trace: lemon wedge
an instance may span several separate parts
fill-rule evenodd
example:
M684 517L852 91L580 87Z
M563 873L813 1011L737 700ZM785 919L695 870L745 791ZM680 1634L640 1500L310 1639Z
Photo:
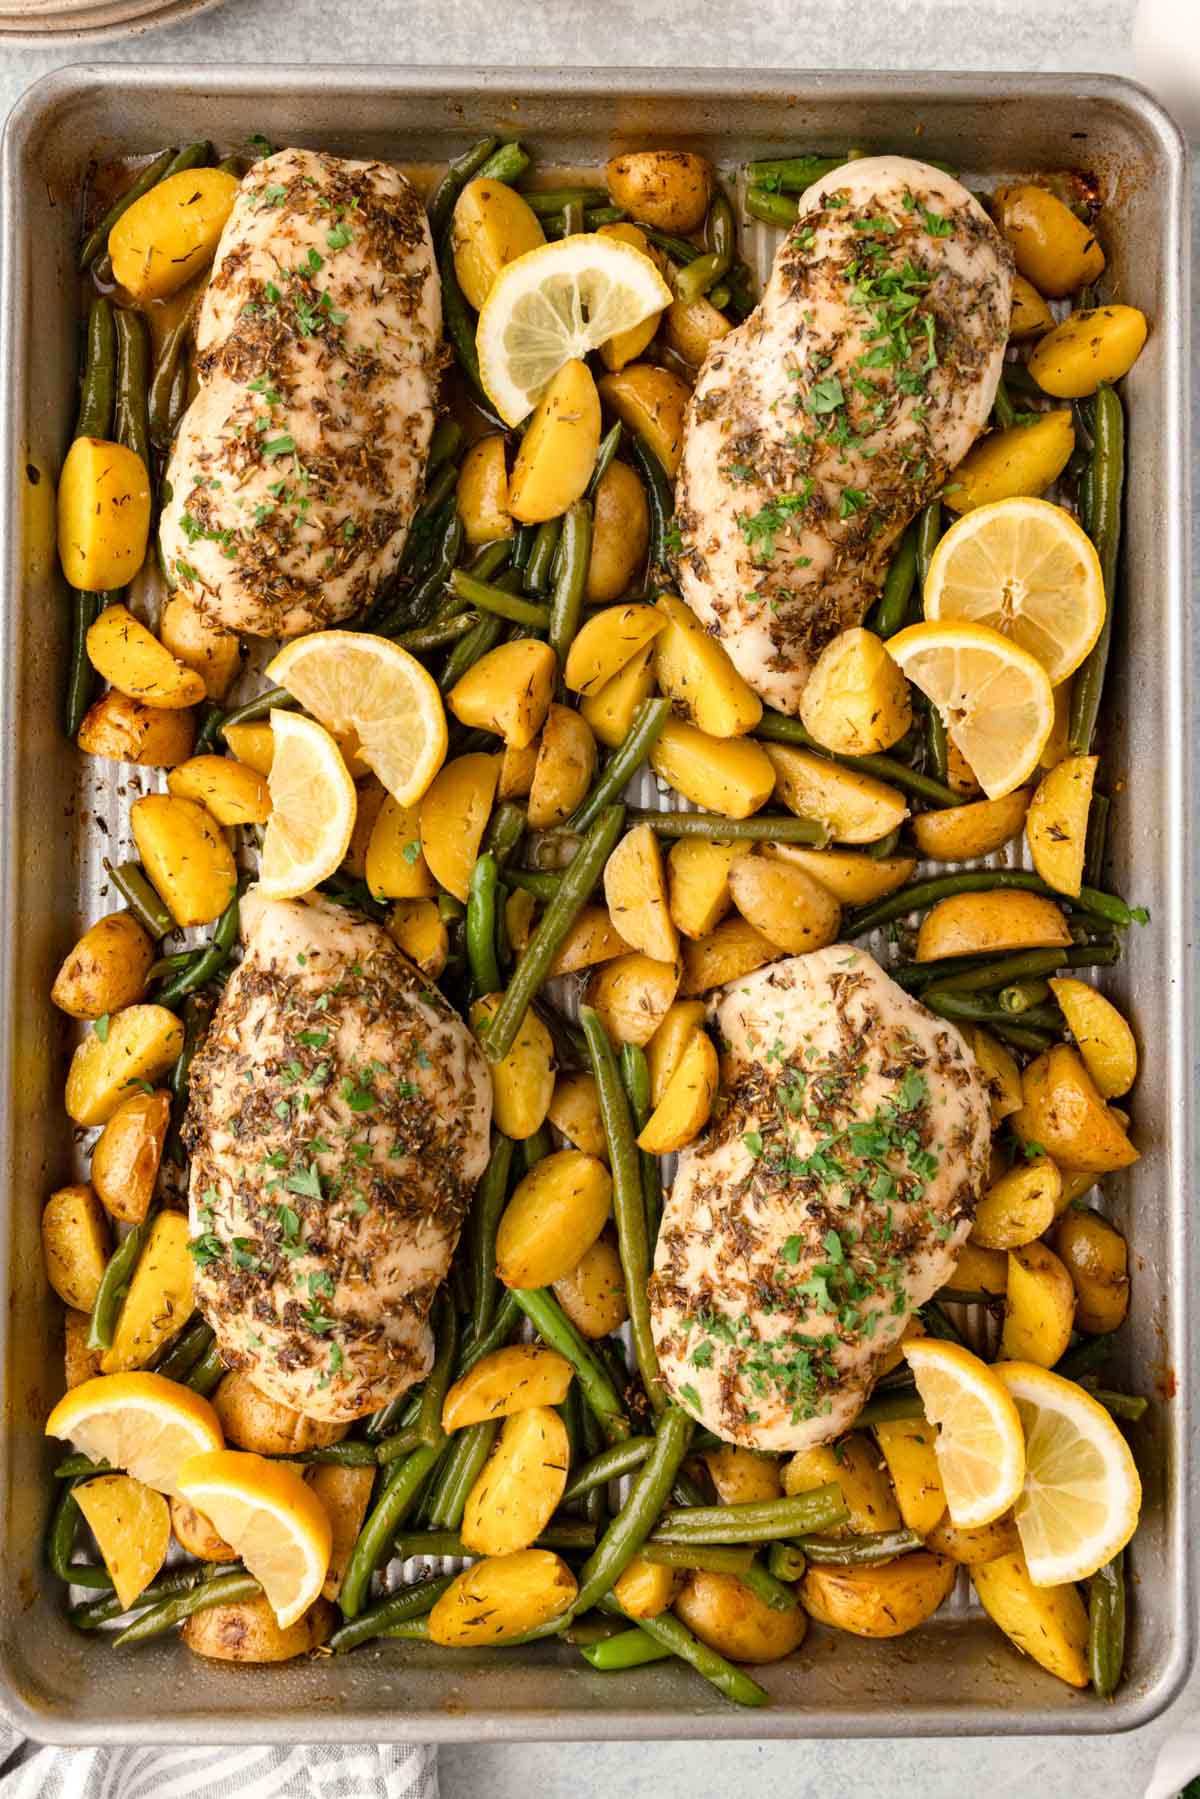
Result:
M206 1399L164 1376L147 1372L131 1372L92 1378L69 1390L52 1410L45 1427L45 1435L69 1441L74 1449L97 1462L104 1461L168 1497L176 1493L178 1472L183 1463L197 1455L221 1448L224 1438L215 1410Z
M903 1343L902 1349L913 1375L929 1421L939 1427L935 1450L952 1524L957 1528L976 1528L994 1521L1012 1507L1021 1492L1025 1474L1025 1447L1017 1405L994 1369L957 1344L926 1337Z
M250 1573L259 1581L282 1629L295 1622L320 1595L333 1550L330 1518L318 1498L293 1469L255 1454L228 1449L192 1457L179 1472L179 1496L209 1520L217 1532L238 1554Z
M305 716L277 709L270 714L275 747L268 783L272 802L260 859L258 890L273 899L305 895L334 873L348 851L357 813L357 792L336 742L324 728Z

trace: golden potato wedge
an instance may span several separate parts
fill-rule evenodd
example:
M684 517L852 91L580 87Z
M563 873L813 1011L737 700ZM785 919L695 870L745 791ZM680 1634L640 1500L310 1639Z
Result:
M369 775L356 784L356 804L355 819L348 847L342 863L342 870L354 879L365 879L367 857L372 833L387 796L386 790L375 775Z
M1102 383L1115 383L1131 370L1145 344L1148 327L1145 315L1135 307L1111 304L1073 312L1035 345L1027 367L1043 391L1055 397L1077 399L1094 394Z
M546 242L542 226L528 203L513 188L497 180L485 177L469 181L463 188L455 204L451 226L451 244L455 269L464 296L477 312L482 307L498 274L509 262Z
M959 893L938 902L924 915L917 938L916 958L919 962L950 956L992 954L1008 949L1069 946L1071 939L1065 916L1055 901L1034 893L999 888L993 891Z
M526 808L530 829L548 829L565 822L585 797L591 785L597 762L596 741L587 722L580 713L564 705L550 704L543 726Z
M991 1185L980 1200L970 1234L970 1241L982 1249L1009 1250L1022 1247L1042 1235L1053 1221L1061 1180L1057 1166L1046 1155L1040 1155L1009 1170Z
M396 900L388 912L385 928L399 949L431 980L436 981L444 971L449 953L449 933L433 899Z
M193 706L205 698L205 681L181 662L121 602L104 608L88 630L86 641L88 659L103 679L132 699L153 707L175 709Z
M87 1341L90 1331L90 1315L67 1304L64 1314L64 1366L65 1386L69 1390L100 1374L100 1351L89 1348Z
M164 1088L149 1092L136 1091L122 1101L105 1125L92 1153L91 1176L92 1186L111 1217L130 1223L140 1223L146 1216L154 1191L171 1115L171 1093Z
M731 819L743 819L758 811L770 796L775 782L771 765L764 747L747 739L714 737L683 719L668 717L651 751L649 760L656 774L692 803Z
M531 1406L553 1406L564 1400L574 1372L571 1363L562 1355L539 1344L515 1344L487 1354L449 1388L443 1407L441 1426L447 1433L514 1413Z
M703 937L682 945L683 971L679 989L680 996L689 997L708 992L742 976L776 959L783 953L740 915L725 920Z
M94 1126L106 1124L133 1088L144 1083L152 1085L168 1072L183 1046L183 1028L174 1013L156 1004L140 1004L126 1007L111 1018L102 1037L96 1028L76 1047L68 1073L65 1098L67 1113L77 1125Z
M946 1498L935 1451L937 1430L922 1419L906 1419L880 1423L874 1427L874 1434L887 1465L903 1524L923 1538L936 1526L946 1509Z
M1053 327L1054 322L1053 314L1043 297L1025 276L1018 274L1013 277L1009 336L1019 342L1037 336Z
M687 235L704 223L714 182L712 167L705 159L692 153L666 150L639 150L611 158L606 169L606 183L612 201L636 221L670 233Z
M554 1152L531 1167L515 1189L500 1220L496 1242L496 1274L507 1287L534 1288L549 1285L571 1273L602 1230L611 1210L612 1182L607 1166L597 1158L573 1149Z
M992 854L1019 834L1025 822L1030 800L1030 788L1019 788L995 800L983 799L963 805L916 814L910 822L914 838L922 856L943 861L966 861Z
M979 1070L988 1092L992 1126L994 1130L1023 1103L1019 1065L1009 1049L995 1037L981 1027L970 1028L968 1034Z
M960 1565L974 1567L1013 1553L1019 1549L1019 1538L1012 1514L1008 1513L986 1525L975 1527L958 1527L952 1524L947 1511L927 1535L926 1548Z
M587 1154L607 1161L608 1150L594 1075L585 1071L557 1076L547 1115L549 1122L567 1138L572 1146Z
M653 607L642 603L630 603L601 610L585 621L573 640L566 659L563 677L565 687L587 697L597 696L666 625L666 618Z
M694 1000L678 1000L673 1002L646 1048L652 1104L656 1107L661 1103L695 1030L703 1025L706 1014L705 1002Z
M584 991L585 1002L597 1011L610 1038L618 1044L633 1043L644 1047L654 1034L676 996L682 972L680 963L659 961L639 952L630 952L600 966L590 975Z
M161 1211L152 1222L119 1314L111 1347L102 1356L101 1373L114 1374L144 1367L187 1323L194 1310L194 1264L190 1251L190 1232L187 1218L180 1213Z
M107 592L125 587L140 570L146 555L151 513L150 475L138 454L122 445L90 437L77 437L69 447L59 479L57 524L59 556L65 578L72 587L91 592Z
M225 826L265 823L271 813L272 803L267 780L247 765L228 757L214 754L204 754L187 760L170 771L167 783L169 795L194 801L205 808L220 825Z
M604 890L610 918L619 933L631 947L660 962L674 962L678 956L679 937L669 911L665 871L657 837L651 825L641 824L628 831L609 856L604 872Z
M652 451L671 480L675 478L682 452L684 415L690 395L684 383L667 369L647 362L633 362L617 372L604 375L598 385L600 397L612 413Z
M1107 1100L1123 1096L1132 1086L1138 1072L1138 1052L1133 1032L1125 1018L1109 1000L1087 982L1072 978L1052 978L1049 984L1060 1007L1086 1067L1101 1097Z
M668 901L672 922L684 936L698 940L711 932L730 909L732 898L729 885L729 871L736 858L747 853L746 841L715 842L699 838L682 838L672 845L667 858L668 882Z
M720 1654L745 1664L772 1663L789 1655L803 1642L808 1621L802 1605L786 1611L774 1611L735 1575L698 1571L691 1574L675 1602L674 1612L694 1634Z
M881 1452L866 1432L854 1430L839 1440L836 1449L830 1444L815 1445L797 1452L784 1462L781 1475L784 1493L789 1496L813 1491L832 1482L839 1486L849 1514L847 1521L827 1534L843 1537L896 1529L901 1527L901 1518L883 1464Z
M570 1460L570 1445L565 1424L553 1407L537 1406L524 1409L505 1418L497 1444L467 1496L460 1534L465 1550L485 1556L505 1556L531 1547L556 1510L566 1484Z
M992 195L992 214L1000 231L1012 248L1018 271L1045 297L1060 298L1097 279L1105 267L1105 257L1092 229L1047 189L1028 182L1003 186Z
M593 500L593 531L585 596L589 603L599 604L617 601L629 588L644 567L649 538L649 514L645 491L638 476L628 464L614 459L598 483ZM654 319L646 321L653 335Z
M550 974L557 977L627 954L630 947L613 925L606 907L596 904L583 907L563 940L551 965Z
M980 1292L1002 1297L1007 1289L1008 1269L1007 1252L983 1247L975 1242L968 1240L959 1247L957 1265L942 1291L949 1297L954 1292Z
M308 1417L262 1391L245 1372L235 1371L223 1376L212 1397L212 1403L228 1443L257 1454L272 1456L284 1456L330 1445L341 1440L350 1428L346 1424Z
M844 907L870 903L896 890L909 881L916 866L915 858L904 856L874 858L851 851L809 849L803 846L781 843L770 843L762 846L761 854L799 868L823 885Z
M499 773L499 758L479 752L457 757L443 766L419 804L419 833L421 849L429 869L436 881L465 905L468 895L469 879L492 807ZM396 897L425 897L411 894Z
M1011 1116L1011 1126L1022 1142L1039 1144L1062 1169L1100 1174L1131 1165L1139 1156L1113 1109L1106 1106L1076 1049L1057 1043L1025 1067L1022 1074L1023 1106Z
M1074 449L1075 435L1071 410L1065 409L1038 414L1035 422L1010 426L979 439L950 474L942 496L948 510L961 515L978 507L1017 496L1040 496L1060 477Z
M646 642L620 670L593 692L580 698L580 712L599 742L610 748L619 747L631 729L639 706L655 692L652 642Z
M818 949L838 940L841 922L841 905L829 890L800 866L777 859L753 854L737 857L730 866L728 880L733 902L745 920L780 949L794 955Z
M76 740L80 749L89 754L142 766L171 768L191 756L195 735L195 720L193 712L149 707L111 688L94 703L83 718Z
M292 1660L323 1646L332 1634L337 1618L336 1609L320 1596L296 1622L281 1628L265 1595L257 1598L215 1606L192 1614L185 1622L180 1633L182 1642L195 1654L210 1659L252 1665L276 1664Z
M705 1031L697 1029L686 1045L664 1093L637 1139L639 1147L646 1152L659 1155L675 1152L693 1141L708 1122L719 1086L719 1066L716 1048Z
M614 1584L613 1594L625 1615L635 1620L658 1617L670 1607L686 1578L685 1571L650 1562L640 1553L633 1557Z
M1067 756L1043 776L1031 801L1025 823L1027 839L1035 869L1050 887L1077 898L1081 888L1088 818L1098 756Z
M170 1513L165 1496L125 1473L106 1473L75 1487L73 1496L96 1541L122 1609L129 1609L162 1568L170 1540Z
M546 642L531 638L524 638L499 645L486 654L454 684L447 696L448 707L463 724L496 733L517 748L527 747L543 726L553 693L557 667L555 653Z
M168 794L148 794L134 801L130 813L130 825L146 875L179 926L184 927L214 922L229 904L237 888L237 870L230 847L207 808L190 799Z
M703 1459L721 1504L733 1504L778 1500L783 1493L778 1459L772 1456L745 1448L724 1444L717 1448L704 1451Z
M205 1562L222 1563L238 1560L237 1552L216 1531L209 1520L188 1503L176 1495L169 1499L171 1530L177 1542L188 1553Z
M274 734L268 721L251 721L244 723L234 723L222 727L221 732L235 758L265 777L270 775L274 754Z
M596 384L585 362L571 359L558 370L539 401L524 436L509 481L509 511L519 523L537 524L559 516L584 494L592 474L601 434L601 409Z
M52 1002L71 1017L93 1020L141 1000L148 986L148 971L154 960L155 947L149 935L128 910L117 911L97 921L82 936L65 959L56 976L51 993Z
M1076 1303L1071 1276L1059 1257L1042 1242L1034 1241L1009 1252L1006 1303L1000 1350L1005 1359L1031 1362L1046 1368L1053 1367L1066 1351L1071 1339Z
M1015 1646L1061 1680L1081 1689L1089 1684L1087 1657L1088 1622L1086 1609L1074 1584L1048 1588L1034 1586L1019 1546L984 1563L972 1565L971 1580L983 1608Z
M111 1250L111 1238L107 1218L91 1186L78 1183L54 1191L43 1208L41 1227L44 1262L48 1284L67 1306L90 1315Z
M241 647L238 635L215 624L186 594L170 595L163 605L159 619L159 634L162 644L172 656L200 677L207 699L222 701L241 668ZM254 729L270 730L269 724L230 727L235 731ZM269 767L259 772L269 774Z
M949 738L947 742L947 765L946 782L951 789L965 798L980 796L982 789L972 770L953 739Z
M526 1013L511 1047L501 1061L490 1064L493 1090L493 1117L497 1128L512 1139L523 1140L534 1135L546 1117L554 1090L555 1074L554 1043L548 1029L531 1007ZM469 1022L477 1038L482 1039L503 997L499 993L482 997L470 1007Z
M182 171L166 177L131 204L109 233L108 246L115 280L137 301L159 300L179 290L211 261L238 191L238 176L215 167Z
M430 1614L430 1637L434 1643L451 1647L494 1646L520 1636L568 1611L579 1589L568 1565L552 1552L531 1548L508 1555L482 1560L462 1571L437 1601Z
M370 1502L374 1481L374 1470L369 1467L341 1467L330 1464L319 1464L309 1470L309 1484L329 1517L332 1534L332 1546L328 1570L322 1590L324 1598L332 1601L338 1598L350 1556L360 1533Z
M508 476L503 433L494 433L480 438L466 451L460 467L456 490L456 506L467 544L478 545L510 538L514 532L514 522L508 510Z
M610 1227L606 1227L569 1274L552 1283L553 1291L564 1311L581 1334L590 1339L599 1339L618 1329L628 1318L627 1297L618 1248Z
M429 900L436 896L437 886L422 846L421 826L422 806L403 807L377 783L363 783L369 793L365 849L361 874L374 898L410 901ZM345 865L351 871L357 845L353 836ZM482 808L482 795L475 797L476 806Z
M712 345L727 335L732 328L730 321L703 295L692 301L674 300L664 313L661 327L664 344L695 369L699 368Z
M799 1586L802 1605L817 1622L867 1638L890 1638L905 1634L929 1619L948 1596L957 1575L956 1563L922 1550L873 1567L809 1565Z
M835 763L812 752L790 745L770 743L763 746L774 771L774 793L794 814L823 822L833 840L843 843L869 843L889 835L909 814L903 795L873 777Z
M528 795L532 785L540 744L539 738L535 737L529 744L521 747L506 745L502 753L497 794L498 799L521 799Z
M707 631L687 605L675 595L661 594L655 605L668 621L654 641L654 670L660 691L700 730L715 738L739 737L753 730L762 717L762 702L737 671L721 643Z
M842 631L827 644L815 662L801 696L800 717L807 732L825 749L837 755L858 756L886 750L902 738L913 720L908 680L888 654L883 641L863 626Z
M1075 1292L1074 1324L1078 1330L1092 1335L1114 1331L1124 1322L1129 1307L1128 1248L1124 1236L1096 1212L1070 1207L1061 1214L1053 1235L1053 1245L1068 1273Z

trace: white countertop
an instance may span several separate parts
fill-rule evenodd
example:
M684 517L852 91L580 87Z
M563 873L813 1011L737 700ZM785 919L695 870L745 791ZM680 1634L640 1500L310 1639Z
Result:
M179 25L99 42L59 38L30 48L0 44L0 117L40 74L74 62L310 62L616 65L638 63L650 66L1080 70L1132 74L1133 0L858 0L605 0L431 0L414 7L361 0L228 0ZM1043 1799L1134 1799L1145 1793L1161 1743L1188 1723L1200 1731L1200 1677L1189 1694L1146 1730L1115 1738L733 1744L463 1745L441 1751L442 1799L563 1799L602 1790L607 1799L775 1799L858 1799L866 1793L939 1799L1031 1793ZM1178 0L1182 19L1191 0Z

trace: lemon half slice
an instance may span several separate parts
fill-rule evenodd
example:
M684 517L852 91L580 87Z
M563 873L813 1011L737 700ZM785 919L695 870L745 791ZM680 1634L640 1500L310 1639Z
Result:
M333 1543L329 1517L318 1498L293 1469L255 1454L222 1450L193 1457L179 1471L179 1495L212 1523L218 1534L236 1551L251 1574L258 1579L282 1629L296 1621L319 1596L328 1570Z
M930 1338L905 1342L902 1347L929 1420L940 1428L935 1448L952 1524L957 1528L973 1528L988 1524L1004 1514L1018 1500L1025 1474L1025 1450L1019 1414L1014 1400L991 1366L956 1344Z

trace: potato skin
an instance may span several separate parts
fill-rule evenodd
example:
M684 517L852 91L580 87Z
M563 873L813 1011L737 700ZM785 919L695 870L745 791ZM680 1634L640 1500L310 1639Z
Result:
M1076 1585L1041 1588L1034 1587L1019 1547L973 1568L972 1579L978 1598L990 1617L1017 1647L1057 1677L1076 1687L1086 1687L1089 1679L1086 1652L1088 1637L1087 1614Z
M81 723L77 737L78 746L86 753L143 766L171 768L184 761L191 755L195 736L194 712L149 707L113 689L100 697L89 709Z
M1105 257L1090 227L1076 217L1064 203L1047 190L1032 184L1015 184L999 188L993 196L993 215L1000 231L1011 245L1018 270L1044 296L1057 299L1097 279L1105 266Z
M607 1227L585 1253L571 1272L552 1283L555 1296L571 1321L584 1336L593 1340L603 1338L619 1328L629 1316L626 1295L618 1248L610 1231Z
M1019 1549L1019 1540L1014 1519L1010 1513L986 1525L973 1528L954 1527L947 1512L927 1535L926 1547L938 1555L946 1556L959 1565L974 1567L1013 1553Z
M260 1391L245 1373L234 1370L223 1377L211 1399L227 1441L239 1448L266 1455L282 1455L337 1443L348 1433L348 1425L309 1418Z
M790 745L770 743L763 746L774 770L774 793L794 814L821 819L836 842L853 844L874 842L890 834L909 814L903 794L871 776L840 765L807 750Z
M686 234L695 230L703 223L713 188L713 171L708 161L692 153L663 150L646 150L618 155L608 162L605 182L614 204L623 208L635 221L669 232Z
M231 851L212 816L196 801L169 794L151 794L134 801L129 820L146 872L178 925L184 927L214 922L229 903L237 883L237 872Z
M735 1662L754 1664L775 1662L792 1653L803 1642L807 1627L807 1615L802 1605L781 1613L770 1608L735 1576L699 1571L692 1573L675 1601L674 1612L704 1643Z
M613 460L596 488L593 505L593 533L585 596L590 603L607 603L617 600L629 587L644 563L649 541L649 516L645 490L633 469L619 460Z
M117 281L137 300L162 299L190 281L213 256L239 187L238 177L216 167L179 172L164 179L131 205L109 234L108 247Z
M141 1000L148 986L147 975L156 953L152 939L128 910L120 910L97 921L82 936L65 959L55 979L50 995L54 1004L73 1018L93 1020Z
M1009 1251L1036 1240L1052 1223L1061 1187L1061 1178L1056 1164L1044 1155L1006 1171L990 1184L980 1200L970 1234L970 1242L984 1249Z
M1124 1236L1096 1212L1069 1208L1060 1217L1054 1235L1054 1245L1071 1278L1076 1294L1075 1326L1089 1335L1114 1331L1124 1322L1129 1306L1128 1248Z
M107 1219L92 1188L81 1182L56 1190L45 1203L41 1224L43 1250L47 1279L52 1289L69 1307L90 1315L111 1248L111 1239Z
M433 899L395 900L389 911L385 928L399 949L431 980L438 980L445 967L449 952L449 934Z
M1146 316L1136 308L1124 305L1110 305L1074 312L1039 341L1029 360L1029 369L1043 391L1055 397L1080 398L1094 394L1101 382L1116 382L1129 372L1142 350L1148 333Z
M562 1150L547 1156L530 1169L518 1184L500 1220L496 1241L496 1272L508 1287L526 1288L548 1285L571 1273L602 1231L611 1207L612 1181L605 1164L576 1150Z
M650 1040L676 996L681 976L681 964L663 962L638 952L632 952L606 962L592 973L585 988L585 1001L598 1012L610 1037L617 1043L633 1043L643 1046Z
M683 972L678 991L681 998L699 995L748 973L776 959L783 953L741 916L726 919L704 936L682 946Z
M687 386L667 369L647 362L633 362L618 372L604 375L598 384L600 397L613 413L632 431L645 440L660 462L670 479L674 479L681 459L684 416L690 395Z
M374 1470L369 1467L342 1468L332 1464L318 1464L309 1471L309 1484L329 1516L333 1538L329 1569L322 1590L325 1599L337 1599L349 1559L367 1511L374 1481Z
M837 941L841 920L841 907L834 895L803 868L781 860L753 854L736 857L729 870L729 887L736 908L753 927L785 953L800 954L818 949Z
M1010 337L1018 341L1038 336L1052 328L1054 319L1049 307L1033 285L1024 275L1016 274L1013 279L1012 294L1012 306L1009 331Z
M956 1579L957 1565L948 1559L922 1551L873 1567L808 1566L799 1588L802 1604L816 1621L864 1637L881 1639L904 1635L931 1617L948 1595Z
M1102 1099L1076 1049L1057 1043L1022 1070L1023 1106L1012 1114L1012 1127L1022 1140L1038 1142L1061 1169L1100 1174L1130 1165L1139 1158L1122 1125Z
M579 1586L567 1563L550 1551L529 1549L509 1555L485 1559L463 1570L436 1603L430 1614L430 1638L436 1643L453 1648L501 1644L563 1613L573 1603Z
M169 1500L172 1533L182 1549L201 1560L212 1563L223 1563L237 1560L237 1553L215 1530L209 1520L188 1503L176 1495Z
M801 696L800 715L806 731L825 748L838 755L863 755L888 749L902 737L911 725L912 711L908 682L880 639L862 626L842 631L820 652Z
M728 1504L746 1503L761 1500L772 1501L781 1497L783 1492L778 1461L772 1456L737 1446L723 1445L716 1449L705 1451L702 1457L721 1503Z
M673 716L665 722L649 758L655 773L692 803L731 819L743 819L762 809L774 786L773 768L764 747L746 738L719 738L682 719Z
M166 1008L148 1002L126 1007L112 1016L103 1037L93 1030L77 1047L72 1057L66 1083L65 1098L66 1111L75 1123L90 1126L106 1124L139 1080L152 1083L166 1074L182 1048L183 1032L178 1018Z
M146 1216L154 1190L171 1114L171 1095L164 1089L147 1094L137 1090L120 1105L104 1127L92 1153L91 1179L97 1194L111 1216L135 1224Z
M207 754L191 758L171 771L168 777L168 791L172 796L190 799L202 805L222 827L265 823L271 814L272 804L267 780L247 765L227 756Z
M539 1344L513 1344L486 1355L451 1386L443 1406L441 1425L447 1432L506 1416L531 1406L556 1405L565 1397L574 1374L571 1363L560 1354Z
M636 1140L641 1150L657 1155L676 1152L694 1140L708 1123L719 1086L719 1065L717 1051L708 1033L698 1028L687 1044L663 1096Z
M265 1596L199 1611L185 1621L180 1636L191 1652L209 1659L257 1665L290 1661L323 1645L333 1633L336 1617L335 1609L325 1598L318 1598L299 1620L285 1629L280 1628Z

